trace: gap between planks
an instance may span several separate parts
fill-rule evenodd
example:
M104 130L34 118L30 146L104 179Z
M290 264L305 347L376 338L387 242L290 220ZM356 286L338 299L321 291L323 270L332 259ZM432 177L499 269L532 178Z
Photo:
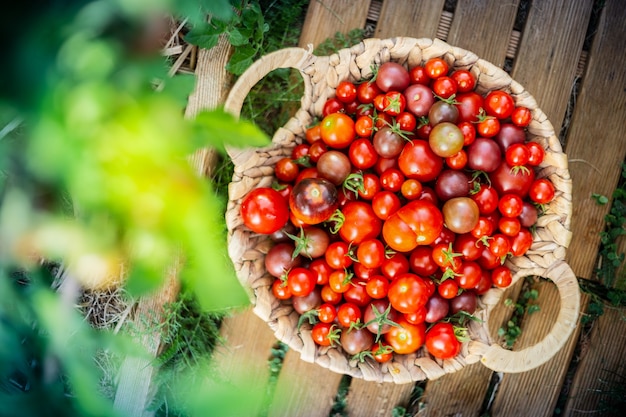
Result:
M437 28L436 37L441 40L446 41L449 33L452 22L454 17L454 13L444 10L441 15ZM511 33L506 51L506 59L515 59L519 47L520 39L522 35L520 31L513 29ZM373 23L378 22L382 6L382 0L373 0L370 5L367 16L367 20ZM576 73L576 77L582 77L586 66L588 53L587 51L583 50L579 58Z

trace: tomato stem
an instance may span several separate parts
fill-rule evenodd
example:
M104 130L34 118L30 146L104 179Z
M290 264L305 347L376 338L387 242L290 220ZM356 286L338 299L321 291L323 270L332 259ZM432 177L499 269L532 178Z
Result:
M333 223L331 227L330 228L331 233L333 234L337 234L343 225L345 221L345 216L341 211L340 209L337 209L330 217L327 221Z

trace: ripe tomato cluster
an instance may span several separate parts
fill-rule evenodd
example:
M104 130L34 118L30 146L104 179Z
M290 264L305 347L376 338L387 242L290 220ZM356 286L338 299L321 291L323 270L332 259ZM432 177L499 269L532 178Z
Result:
M274 243L264 259L268 273L275 277L271 291L279 300L289 300L302 318L311 320L313 341L322 346L341 346L346 353L361 358L369 356L382 363L396 354L410 354L423 347L436 358L445 359L459 354L465 332L463 318L475 313L478 297L493 286L503 288L512 283L512 274L505 262L507 257L524 255L534 241L531 230L539 214L538 206L551 202L556 192L548 179L536 178L535 169L544 160L543 146L527 139L526 128L532 119L530 109L516 105L512 95L498 89L480 96L475 90L476 80L470 71L450 68L444 59L435 58L410 69L390 61L379 66L374 78L358 83L343 81L337 86L335 96L325 103L321 120L307 129L305 138L275 164L276 187L255 189L246 196L240 208L244 224L256 232L270 235Z

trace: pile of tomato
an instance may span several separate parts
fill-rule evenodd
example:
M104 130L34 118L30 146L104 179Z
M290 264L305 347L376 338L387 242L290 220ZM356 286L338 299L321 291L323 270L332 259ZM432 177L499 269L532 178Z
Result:
M494 286L504 288L512 283L512 274L504 260L525 254L533 242L532 230L543 206L554 198L555 188L548 179L537 178L535 169L544 160L544 147L528 139L525 131L532 118L530 109L517 105L509 93L497 89L482 95L475 92L476 78L465 69L452 69L439 57L409 69L390 61L379 66L372 79L357 83L342 81L325 104L320 120L306 130L306 137L292 149L291 155L276 161L274 186L254 189L244 199L240 208L244 224L254 232L269 235L274 243L265 258L266 271L275 278L271 289L275 297L289 303L312 327L311 336L317 345L341 348L353 358L371 357L380 362L389 361L394 354L412 354L424 346L428 353L441 360L456 356L467 337L466 320L473 317L479 296Z

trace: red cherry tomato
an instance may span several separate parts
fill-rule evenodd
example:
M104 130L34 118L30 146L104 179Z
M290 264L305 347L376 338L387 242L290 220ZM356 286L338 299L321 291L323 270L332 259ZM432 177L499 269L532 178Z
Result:
M356 87L352 82L348 81L342 81L336 86L335 92L337 99L344 103L350 103L355 101L357 97L357 91Z
M351 144L355 137L356 133L353 119L349 116L343 113L333 113L324 117L321 123L321 137L325 144L331 148L340 149L346 148Z
M439 359L450 359L458 355L461 350L461 343L456 336L454 326L450 323L440 322L435 324L426 332L425 339L425 344L426 348L430 354Z
M241 215L244 224L254 232L262 234L270 234L275 232L282 228L287 222L289 218L289 211L287 201L279 192L271 188L264 187L255 189L248 193L242 202L241 207Z
M540 204L546 204L552 201L555 195L555 188L551 181L545 178L537 179L531 184L529 191L529 198L533 201Z
M443 76L447 74L449 70L449 66L446 61L441 58L432 58L425 62L424 68L426 73L431 79L435 79L439 77Z

